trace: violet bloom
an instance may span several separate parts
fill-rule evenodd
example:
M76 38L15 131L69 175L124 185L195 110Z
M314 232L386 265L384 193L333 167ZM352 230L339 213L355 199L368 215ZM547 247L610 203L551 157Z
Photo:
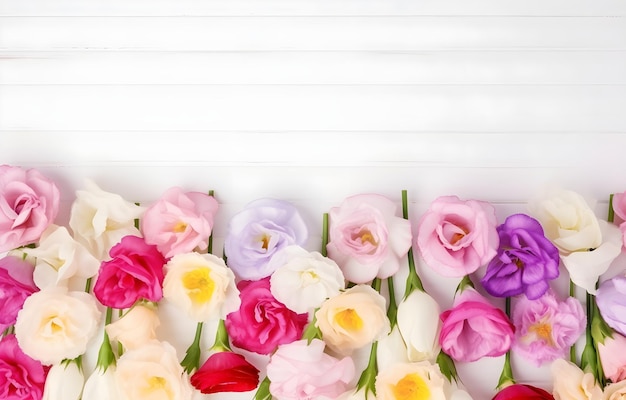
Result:
M260 199L249 204L240 212L232 217L229 224L224 246L228 265L233 270L237 277L243 280L259 280L272 274L273 270L268 268L268 264L273 255L280 250L291 245L304 245L308 237L308 232L304 221L296 208L288 202L274 199Z
M493 296L500 297L509 297L524 293L528 299L534 300L542 296L549 288L549 281L559 277L559 255L558 250L544 235L543 229L538 221L525 214L515 214L508 217L497 229L500 241L498 252L488 265L486 273L481 282L487 292Z
M626 336L626 276L616 276L602 283L597 290L596 299L596 303L603 318L609 326L621 334Z

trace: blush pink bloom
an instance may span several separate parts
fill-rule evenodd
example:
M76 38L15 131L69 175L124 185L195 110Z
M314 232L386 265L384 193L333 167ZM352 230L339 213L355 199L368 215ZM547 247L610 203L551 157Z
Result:
M279 346L276 352L272 355L267 367L267 375L270 380L270 393L278 400L296 400L303 399L334 400L347 390L355 375L355 364L349 356L339 359L332 357L324 352L325 345L320 339L313 339L309 345L306 340L301 340L288 344Z
M586 324L586 315L580 302L573 297L569 297L564 301L559 301L551 290L541 297L535 300L529 300L525 296L518 299L513 310L512 317L516 330L516 339L513 346L514 351L539 366L547 362L551 362L557 358L565 358L570 348L584 332Z
M492 205L486 202L473 200L461 200L455 196L442 196L432 202L428 210L421 218L418 225L417 245L426 264L442 275L448 277L461 277L475 272L478 268L487 263L496 255L499 243L499 239L496 227L497 223L494 209Z
M45 382L49 367L45 367L38 361L34 360L22 352L19 346L15 335L11 334L4 337L0 340L0 398L4 400L42 400Z
M163 297L162 288L164 277L163 266L167 261L154 245L148 245L142 238L135 236L125 236L119 243L112 248L110 252L111 260L103 262L100 267L99 274L94 287L94 293L96 297L103 305L119 309L129 308L137 301L142 299L157 302Z
M443 351L457 361L470 362L486 357L496 357L505 354L510 348L514 339L514 327L503 311L493 306L481 295L475 289L468 287L455 297L453 308L442 313L441 318L443 323L439 339Z
M598 351L600 359L605 376L613 382L618 382L626 379L626 337L623 336L616 332L613 332L613 336L604 338L604 343L598 343Z
M258 281L241 281L238 286L240 291L241 305L238 310L229 314L225 321L226 328L234 346L261 354L271 354L279 345L290 343L301 338L304 327L308 321L308 315L295 313L273 297L270 288L269 277Z
M155 245L167 259L177 254L190 252L197 248L202 251L207 249L209 237L211 233L218 204L214 197L200 192L184 192L180 187L172 187L164 193L160 199L146 210L141 220L141 231L147 243Z
M613 209L615 213L620 220L620 224L619 227L622 233L623 241L624 246L626 246L626 192L614 194L613 199Z
M384 196L373 194L362 194L346 198L339 207L332 208L329 213L329 231L330 241L327 246L328 257L334 260L342 270L346 279L357 284L366 283L377 277L383 279L395 274L406 261L401 262L411 248L412 238L410 222L397 215L398 207L390 200Z
M18 257L10 256L0 259L0 311L0 332L4 332L6 328L15 323L18 312L22 309L25 299L38 290L33 280L33 276L34 266Z
M21 168L7 165L0 165L0 253L19 247L36 242L47 227L54 221L58 212L60 196L57 186L35 169L25 170Z

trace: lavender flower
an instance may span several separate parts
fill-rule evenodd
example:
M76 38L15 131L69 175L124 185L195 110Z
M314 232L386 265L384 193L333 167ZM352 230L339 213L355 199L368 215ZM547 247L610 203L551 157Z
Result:
M549 281L559 277L559 255L558 250L544 235L543 229L538 221L525 214L515 214L510 216L497 229L500 241L498 252L488 265L486 273L481 282L487 292L493 296L500 297L506 297L518 295L524 293L528 299L536 299L542 296L549 288Z
M599 309L601 315L607 324L616 331L623 335L626 335L626 276L619 276L619 275L603 282L597 290L596 299L596 303Z

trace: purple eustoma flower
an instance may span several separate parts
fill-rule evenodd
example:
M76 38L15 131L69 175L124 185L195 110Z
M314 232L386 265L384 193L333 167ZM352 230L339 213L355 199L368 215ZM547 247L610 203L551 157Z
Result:
M518 295L524 293L528 299L534 300L542 296L549 288L549 281L559 277L559 255L558 250L544 235L543 229L538 221L525 214L515 214L510 216L497 229L499 235L500 243L497 255L490 262L487 267L486 273L481 282L486 291L493 296L500 297L506 297Z
M603 282L598 288L596 296L596 303L599 309L601 315L607 324L616 331L623 335L626 335L626 276L619 275Z

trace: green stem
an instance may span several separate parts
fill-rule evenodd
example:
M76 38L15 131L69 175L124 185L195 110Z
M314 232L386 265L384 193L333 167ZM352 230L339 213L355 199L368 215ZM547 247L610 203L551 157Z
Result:
M92 281L92 277L89 277L86 281L85 290L83 290L87 293L90 293Z
M615 214L614 213L613 202L614 194L610 194L609 201L608 210L608 214L607 221L611 223L613 223Z
M116 359L114 354L112 348L109 337L105 328L103 336L103 340L99 350L96 364L104 373L110 365L116 365ZM105 326L111 323L112 319L112 313L113 309L111 307L107 307L105 317Z
M500 390L505 387L515 383L515 379L514 379L510 360L511 356L510 350L505 353L505 360L501 374L498 383L497 389ZM510 319L511 313L511 298L506 296L505 301L505 310L506 314Z
M259 386L256 393L255 394L253 399L256 400L271 400L272 396L269 389L270 383L269 377L268 379L266 376Z
M327 245L329 241L329 217L328 213L324 213L323 216L322 242L321 250L321 254L325 257L327 256Z
M199 363L201 351L200 348L200 342L203 326L203 322L199 322L196 327L196 331L194 340L187 350L184 358L181 362L181 366L189 375L199 368Z
M368 364L365 370L364 370L359 378L357 385L357 391L361 389L365 388L365 397L367 400L368 392L370 392L376 396L375 383L376 377L378 373L377 362L377 348L378 342L374 342L371 347Z
M387 312L387 315L390 322L390 328L392 329L396 326L397 322L397 311L398 309L395 297L395 290L394 286L393 277L387 277L387 283L389 295L389 304Z
M225 322L222 318L219 322L214 343L210 350L217 352L232 351L230 346L228 333L225 326Z
M211 230L211 233L208 239L208 245L207 252L210 254L212 254L213 241L213 230ZM208 193L209 196L214 197L214 190L209 190Z
M415 263L412 246L409 249L407 256L408 260L409 274L407 280L405 289L404 298L405 299L416 289L425 292L422 281L416 271ZM403 189L402 194L402 211L404 219L408 220L408 202L407 191Z
M380 293L381 285L381 279L379 278L374 278L371 284L371 287L376 290L376 291Z
M575 364L577 364L577 354L576 345L574 342L570 348L570 361ZM569 282L569 296L571 297L575 297L576 295L576 289L575 291L576 286L571 279Z

